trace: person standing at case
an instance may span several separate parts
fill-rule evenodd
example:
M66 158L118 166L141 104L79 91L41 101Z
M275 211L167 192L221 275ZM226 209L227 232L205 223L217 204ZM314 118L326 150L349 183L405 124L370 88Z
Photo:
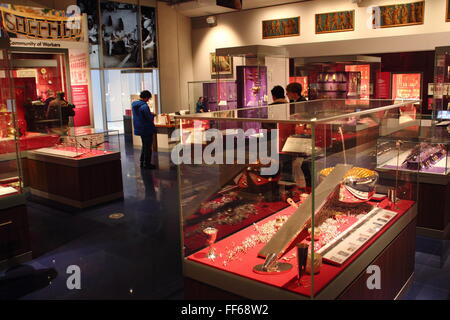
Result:
M286 93L291 103L294 102L299 102L306 101L306 99L302 94L302 86L300 83L294 82L289 84L288 84L286 88Z
M272 97L273 102L269 105L283 104L287 103L285 96L285 91L282 86L277 85L276 87L275 85L271 91Z
M155 169L156 167L151 163L152 157L153 136L156 130L154 123L154 119L155 115L151 112L148 103L152 96L149 90L145 90L140 93L140 99L132 103L133 122L134 128L134 134L141 137L142 142L142 146L140 160L140 164L141 168L150 169Z

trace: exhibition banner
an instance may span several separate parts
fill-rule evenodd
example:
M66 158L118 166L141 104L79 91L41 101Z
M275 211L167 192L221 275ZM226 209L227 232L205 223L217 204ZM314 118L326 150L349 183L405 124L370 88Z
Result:
M72 96L72 102L75 106L74 126L87 126L91 124L90 118L89 99L89 54L84 50L69 50L69 56L70 72Z
M68 9L70 16L66 15L66 12L59 10L47 9L1 4L0 7L0 17L1 21L2 35L12 39L16 38L23 39L46 40L81 41L83 41L83 36L82 19L77 6L70 6Z

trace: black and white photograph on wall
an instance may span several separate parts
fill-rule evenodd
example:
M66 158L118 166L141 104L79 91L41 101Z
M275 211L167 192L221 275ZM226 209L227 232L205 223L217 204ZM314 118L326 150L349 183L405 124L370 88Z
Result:
M142 43L143 53L143 67L152 68L157 68L157 44L156 21L156 11L154 7L149 7L141 6L142 37L143 41Z
M103 35L102 43L103 49L103 60L105 68L129 68L141 66L140 55L140 42L138 28L138 8L136 5L112 2L101 2L102 35Z
M88 33L89 45L90 63L91 67L95 68L99 68L99 37L98 6L97 1L87 0L78 0L77 3L80 9L80 13L86 13L87 17Z

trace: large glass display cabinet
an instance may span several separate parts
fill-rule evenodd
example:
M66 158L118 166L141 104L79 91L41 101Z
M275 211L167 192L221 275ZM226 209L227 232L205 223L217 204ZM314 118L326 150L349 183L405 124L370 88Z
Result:
M309 88L308 93L309 100L320 99L337 99L341 98L356 99L372 99L376 97L375 87L377 74L381 69L381 58L373 56L331 56L327 57L294 58L294 74L296 78L306 77Z
M25 204L26 196L24 189L22 163L20 157L20 146L19 142L20 130L17 119L16 102L14 95L14 83L11 75L10 54L8 50L8 45L0 40L0 154L0 269L5 268L14 264L24 262L31 259L31 254L29 234L27 212Z
M9 53L7 49L0 49L0 72L1 76L0 99L0 207L6 207L10 206L11 199L16 199L20 198L22 203L24 199L20 196L23 192L22 173L21 163L19 160L19 145L18 138L20 130L17 125L16 114L16 106L14 96L13 81L11 75L11 70L10 66Z
M192 115L178 116L181 142L171 153L178 166L181 215L182 251L186 297L191 299L240 297L255 299L394 299L400 295L404 286L410 281L414 268L415 225L417 202L417 170L402 171L402 163L383 169L383 178L378 170L380 140L393 141L395 146L406 147L399 142L417 139L420 131L420 122L415 101L373 100L354 100L336 99L254 107L257 112L249 113L243 108ZM371 264L379 266L383 273L379 290L371 290L366 284Z
M211 111L221 111L262 106L272 103L271 89L278 84L284 88L289 82L289 61L286 49L282 47L256 45L252 46L221 48L210 54L210 80L188 82L188 88L190 113L202 112L206 110ZM198 108L203 104L204 108Z

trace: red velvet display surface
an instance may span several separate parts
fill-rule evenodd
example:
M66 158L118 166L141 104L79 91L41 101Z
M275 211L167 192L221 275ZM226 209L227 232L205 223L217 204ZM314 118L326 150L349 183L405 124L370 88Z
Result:
M218 241L215 245L217 257L214 261L206 258L208 247L187 257L187 259L240 276L269 285L281 288L306 296L316 295L331 282L381 236L386 230L390 228L414 205L415 201L402 200L397 203L397 208L395 211L399 213L352 256L341 266L334 266L329 264L323 263L319 273L314 276L314 290L312 293L312 285L299 287L297 284L297 259L293 258L288 261L294 266L289 272L278 275L261 275L253 272L253 267L258 264L262 264L264 260L257 257L258 252L261 250L264 244L257 245L239 256L236 260L230 261L224 266L223 262L229 250L241 244L243 240L253 234L255 229L252 225L222 240ZM259 226L281 215L291 215L296 209L289 207L257 223ZM304 275L301 282L305 284L311 283L311 275ZM283 257L291 257L295 252L295 248L291 248ZM385 208L388 204L387 199L380 203L378 207ZM296 241L304 240L306 233L302 232ZM341 229L347 229L351 224Z
M45 147L49 147L53 146L57 143L59 139L59 135L46 135L38 133L28 132L19 138L20 151L24 151L37 149ZM15 143L14 139L8 139L0 142L0 154L4 154L16 152Z
M247 226L268 216L271 215L287 206L287 203L279 201L280 202L269 202L265 203L255 204L255 207L257 214L253 214L248 217L245 221L246 225L244 226L240 223L234 225L224 224L216 224L215 226L218 230L217 239L220 239L227 235L232 234ZM190 225L184 227L185 241L184 245L188 251L192 252L196 249L202 247L205 242L205 236L201 231L200 226L197 222L196 224ZM191 234L188 238L185 236Z

